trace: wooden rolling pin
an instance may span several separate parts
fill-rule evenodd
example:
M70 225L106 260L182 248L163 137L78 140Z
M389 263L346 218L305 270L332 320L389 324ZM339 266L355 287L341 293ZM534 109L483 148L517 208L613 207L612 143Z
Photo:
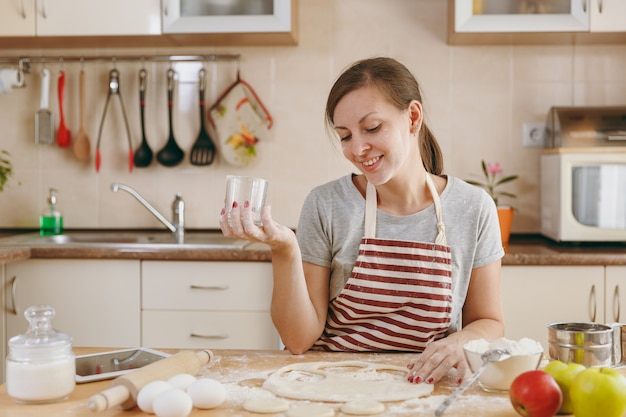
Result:
M196 351L181 351L176 354L140 368L135 371L117 378L112 381L109 388L91 397L88 401L88 408L94 412L100 412L119 405L125 410L135 407L138 394L142 387L155 380L165 380L172 376L182 373L196 375L201 367L212 361L214 354L210 350Z

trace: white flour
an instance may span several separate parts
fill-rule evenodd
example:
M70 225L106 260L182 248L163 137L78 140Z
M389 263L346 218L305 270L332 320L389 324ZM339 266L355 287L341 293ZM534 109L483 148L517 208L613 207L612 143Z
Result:
M523 338L518 341L512 340L505 338L501 338L493 341L488 341L484 339L477 339L469 342L464 346L467 350L479 353L483 353L488 350L497 348L508 349L512 355L525 355L543 352L543 347L539 342L529 338Z

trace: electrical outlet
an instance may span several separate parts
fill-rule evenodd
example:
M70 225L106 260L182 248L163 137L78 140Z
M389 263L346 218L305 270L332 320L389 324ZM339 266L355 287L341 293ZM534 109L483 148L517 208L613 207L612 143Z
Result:
M544 147L545 141L546 131L546 127L545 123L532 122L523 123L523 133L522 131L523 145L525 147Z

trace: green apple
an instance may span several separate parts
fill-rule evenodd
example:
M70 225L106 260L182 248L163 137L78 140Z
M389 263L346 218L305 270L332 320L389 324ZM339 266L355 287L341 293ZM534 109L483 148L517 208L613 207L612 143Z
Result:
M574 417L622 417L626 409L626 377L616 370L610 368L600 367L590 367L578 373L571 385L570 390L570 395L573 407Z
M584 365L576 363L567 363L557 360L553 360L548 363L544 369L544 371L550 374L555 380L561 389L563 396L563 402L557 414L573 414L573 409L571 399L569 392L572 383L577 374L586 369Z

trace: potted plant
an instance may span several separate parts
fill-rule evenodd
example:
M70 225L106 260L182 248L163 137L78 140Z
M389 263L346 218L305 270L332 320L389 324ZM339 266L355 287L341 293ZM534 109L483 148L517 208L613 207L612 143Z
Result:
M4 187L9 179L13 173L13 167L11 162L8 157L10 156L9 152L5 150L1 150L0 153L0 192L4 191Z
M502 205L498 202L501 197L515 198L516 196L509 192L499 190L498 187L506 183L512 182L519 177L516 175L502 176L502 168L498 162L490 163L483 160L481 162L482 171L486 181L483 183L471 180L465 180L470 184L481 187L486 190L493 200L497 207L500 224L502 243L507 246L509 240L514 211L513 206Z

